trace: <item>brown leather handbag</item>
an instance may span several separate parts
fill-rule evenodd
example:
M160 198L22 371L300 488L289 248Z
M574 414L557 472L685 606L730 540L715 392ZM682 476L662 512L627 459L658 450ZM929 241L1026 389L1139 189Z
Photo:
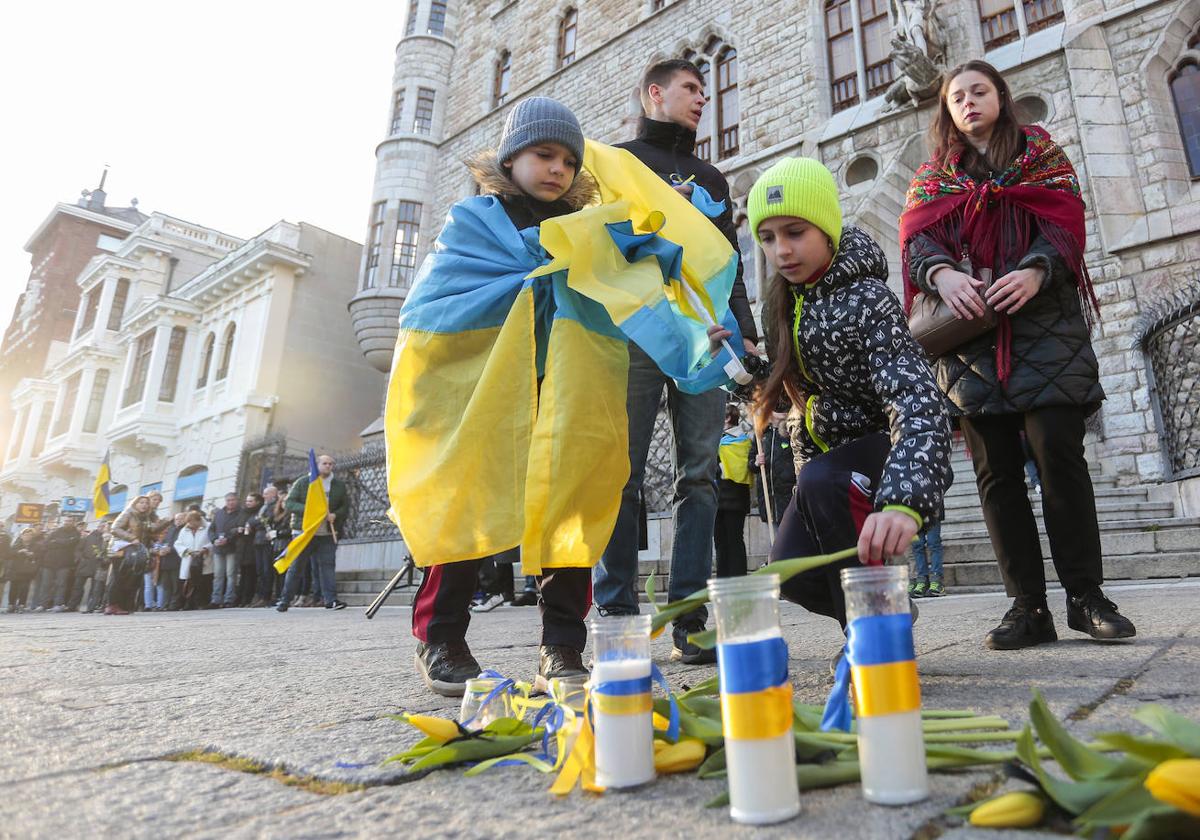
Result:
M908 321L912 335L931 358L935 359L970 341L995 329L998 319L997 313L984 299L984 315L969 319L959 319L941 297L920 292L914 297ZM990 288L993 279L991 269L981 269L977 277L984 282L983 292ZM965 273L971 273L969 263Z

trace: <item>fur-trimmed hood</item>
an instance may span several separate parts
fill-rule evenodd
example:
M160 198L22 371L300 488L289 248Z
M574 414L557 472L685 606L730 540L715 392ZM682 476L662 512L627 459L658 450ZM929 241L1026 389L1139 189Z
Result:
M495 151L488 150L476 154L465 161L466 166L479 186L482 195L494 195L502 197L520 197L525 195L502 167ZM593 177L581 168L565 194L557 201L565 203L573 212L582 209L596 202L599 197L599 189Z

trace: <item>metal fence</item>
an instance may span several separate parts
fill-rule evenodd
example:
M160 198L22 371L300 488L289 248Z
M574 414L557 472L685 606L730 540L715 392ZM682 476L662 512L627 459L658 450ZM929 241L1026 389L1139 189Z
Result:
M1145 354L1149 371L1150 390L1166 464L1171 478L1179 479L1200 475L1200 297L1172 309L1148 325L1141 334L1140 345Z
M385 454L383 446L374 444L356 453L336 456L336 474L347 484L350 512L343 531L342 542L375 542L396 540L400 538L400 532L386 515L390 504L388 496Z

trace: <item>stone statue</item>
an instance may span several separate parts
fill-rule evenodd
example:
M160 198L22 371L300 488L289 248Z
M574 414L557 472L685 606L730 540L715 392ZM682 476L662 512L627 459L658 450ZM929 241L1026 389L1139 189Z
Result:
M927 0L891 0L892 13L894 24L893 31L896 37L910 43L928 56L930 55L925 29Z
M908 105L917 107L921 101L936 95L941 82L942 70L930 59L928 55L911 42L895 37L890 41L893 49L891 56L897 72L897 76L885 93L885 110L895 110Z

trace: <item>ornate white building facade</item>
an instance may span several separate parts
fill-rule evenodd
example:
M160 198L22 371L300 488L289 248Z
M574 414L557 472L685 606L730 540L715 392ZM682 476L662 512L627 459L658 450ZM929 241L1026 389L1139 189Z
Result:
M1108 397L1089 445L1120 484L1171 482L1187 508L1200 512L1200 486L1183 480L1200 474L1200 433L1189 429L1200 416L1200 325L1184 311L1195 300L1200 263L1200 0L760 0L746 4L717 0L495 0L483 2L412 0L396 53L392 98L377 155L377 175L356 294L350 305L360 343L380 371L389 365L397 311L451 204L475 191L461 160L480 148L495 147L508 108L515 99L532 94L553 96L573 108L588 136L611 143L631 137L640 111L636 87L643 70L657 60L684 55L698 62L708 77L711 98L697 148L728 175L741 228L749 291L756 298L767 270L745 224L744 201L756 175L784 155L808 155L824 160L838 179L847 218L876 237L890 257L893 288L900 291L897 221L910 177L926 156L925 133L932 118L927 72L979 57L996 65L1009 81L1023 119L1045 125L1079 170L1087 206L1088 258L1103 312L1094 340ZM1184 373L1154 358L1181 361Z
M0 469L0 518L9 517L21 501L55 505L68 497L89 497L96 472L108 452L114 487L113 510L138 493L158 489L174 511L196 502L208 507L228 491L255 489L264 478L261 462L247 462L247 449L275 436L284 450L349 449L358 444L358 431L376 415L381 378L363 359L342 304L357 270L361 245L307 224L282 221L246 241L156 212L130 233L113 252L92 258L79 276L80 302L70 340L39 375L20 380L11 397L17 420Z

